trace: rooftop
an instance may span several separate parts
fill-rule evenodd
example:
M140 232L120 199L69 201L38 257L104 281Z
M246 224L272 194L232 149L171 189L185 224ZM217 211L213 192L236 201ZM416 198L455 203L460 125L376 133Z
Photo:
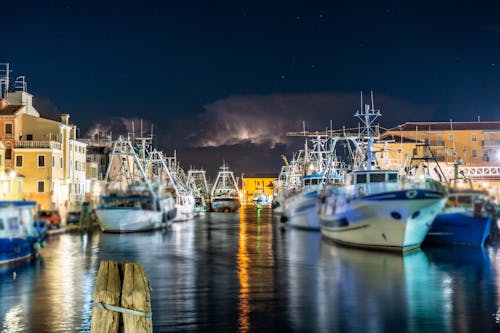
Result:
M407 122L403 124L398 125L386 131L415 131L419 130L424 131L433 131L456 130L500 130L500 121L481 121L477 122Z

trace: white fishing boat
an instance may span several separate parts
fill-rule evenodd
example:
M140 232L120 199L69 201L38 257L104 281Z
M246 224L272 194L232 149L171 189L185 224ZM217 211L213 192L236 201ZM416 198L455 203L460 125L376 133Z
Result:
M372 106L367 105L355 114L366 126L360 136L364 135L365 153L364 162L346 175L345 185L337 189L324 199L319 215L321 231L323 235L339 243L352 246L399 251L403 252L412 249L418 248L424 239L434 219L443 207L446 199L446 191L442 185L423 174L402 176L398 170L379 170L372 149L373 140L378 136L370 126L376 118L380 116L380 112L374 109L372 100Z
M337 176L333 172L326 175L326 171L329 161L334 155L330 150L330 135L327 131L322 133L316 132L308 132L305 131L292 134L295 136L307 136L304 152L303 159L299 159L297 163L303 163L302 167L297 168L303 171L303 175L300 179L301 183L300 189L294 191L290 191L285 197L283 206L284 210L281 221L286 222L288 226L305 229L316 230L320 231L320 225L318 217L318 197L319 191L324 184L336 182ZM307 148L309 140L312 145L312 149Z
M178 222L192 220L195 215L195 197L187 182L187 177L184 171L179 164L176 157L176 153L174 151L174 156L164 158L165 164L169 172L170 178L170 184L175 201L176 209L176 213L173 222Z
M233 212L237 211L240 206L240 199L238 187L233 173L225 163L223 163L218 174L211 191L211 210L217 212Z
M105 194L100 197L100 201L96 212L102 232L118 232L122 233L155 230L167 225L172 217L172 197L165 191L159 182L153 182L146 173L145 166L150 165L145 162L146 156L143 152L137 155L138 148L133 146L132 142L121 137L114 142L105 179Z
M202 216L206 213L210 199L210 191L207 183L205 170L188 169L187 183L194 195L195 202L194 213L195 216Z

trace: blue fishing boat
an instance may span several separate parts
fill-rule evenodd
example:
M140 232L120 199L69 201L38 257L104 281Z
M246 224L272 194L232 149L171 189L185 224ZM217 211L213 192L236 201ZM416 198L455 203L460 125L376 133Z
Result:
M443 211L437 215L426 237L425 241L431 243L477 246L483 246L490 233L493 212L495 208L494 204L490 201L486 192L474 190L450 190L449 198Z
M30 258L36 254L41 246L42 240L34 225L34 215L36 204L34 201L0 201L0 265L17 261L25 260Z

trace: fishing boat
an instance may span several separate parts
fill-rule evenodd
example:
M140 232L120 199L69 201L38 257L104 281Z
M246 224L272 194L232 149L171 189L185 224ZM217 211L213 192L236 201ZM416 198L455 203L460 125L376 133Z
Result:
M228 165L224 162L222 166L221 166L211 191L211 210L217 212L233 212L237 211L240 206L240 200L238 187L232 171L230 171Z
M480 190L474 190L473 185L470 179L456 177L450 181L450 191L449 196L444 208L436 217L426 237L425 242L432 243L443 244L477 246L484 246L485 242L489 236L495 211L495 204L491 201L487 192ZM455 175L458 175L458 165L455 163Z
M335 152L330 150L336 146L336 140L330 140L330 133L324 132L325 133L313 132L309 133L304 130L293 135L307 136L310 139L306 140L303 158L298 160L304 165L298 169L302 170L303 175L300 177L301 185L298 189L290 192L286 195L283 206L284 211L280 222L286 222L288 226L304 229L313 230L320 230L320 224L318 216L318 200L319 192L324 185L329 184L334 184L341 181L340 175L334 171L326 173L328 166L336 163ZM308 141L312 143L312 149L308 149Z
M210 199L210 191L207 183L205 170L188 169L187 184L189 188L190 188L194 195L195 202L194 211L194 216L202 216L206 213Z
M0 201L0 265L29 259L38 253L38 251L44 243L41 234L38 233L35 227L35 220L34 215L36 206L36 202L32 201Z
M360 135L359 143L363 138L363 147L364 157L361 164L355 165L352 171L347 173L344 185L326 198L319 216L322 234L338 243L351 246L402 252L419 248L436 216L443 208L446 198L446 189L438 182L422 173L417 173L414 168L414 173L402 176L399 170L382 170L378 168L376 159L372 147L374 140L378 135L370 125L377 117L381 116L380 111L374 109L372 96L372 105L367 105L355 114L363 123L365 127ZM427 170L421 166L420 170Z
M178 222L187 221L193 219L195 215L195 197L192 190L189 188L187 176L177 160L176 153L174 151L174 156L163 158L167 170L169 175L169 179L168 184L172 191L172 194L175 200L176 212L172 222Z
M118 233L145 231L158 229L170 222L172 202L172 197L162 189L161 183L151 181L144 168L145 163L139 159L138 148L133 146L131 141L120 136L114 143L105 179L105 194L100 197L100 201L96 212L102 232L120 232ZM140 153L141 159L146 157Z

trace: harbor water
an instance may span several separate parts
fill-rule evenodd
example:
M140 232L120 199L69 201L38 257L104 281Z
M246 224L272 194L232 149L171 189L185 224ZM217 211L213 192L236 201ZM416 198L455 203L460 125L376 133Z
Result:
M490 244L485 249L466 247L427 247L407 255L360 250L338 246L323 238L320 232L284 228L274 219L270 209L256 210L255 206L243 206L238 213L210 213L191 221L175 223L168 230L129 234L63 234L50 237L40 255L32 261L0 267L0 332L90 332L93 288L100 261L104 259L136 261L142 264L150 281L154 332L196 331L209 332L389 332L500 332L500 245Z

